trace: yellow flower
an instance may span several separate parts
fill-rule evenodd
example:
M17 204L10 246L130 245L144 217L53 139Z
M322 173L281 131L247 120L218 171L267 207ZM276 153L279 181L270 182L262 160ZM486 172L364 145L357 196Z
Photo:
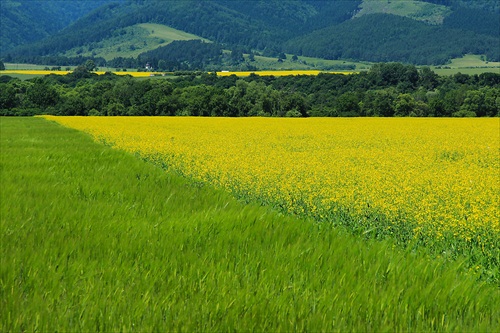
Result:
M95 139L163 164L189 177L211 183L235 193L259 199L297 213L305 212L319 218L342 212L364 223L373 223L373 217L380 216L394 226L409 224L409 230L424 237L442 239L447 235L466 242L478 240L483 248L491 248L498 243L500 231L500 127L498 119L426 119L404 118L382 119L378 118L332 119L319 118L299 119L252 118L134 117L46 117L64 125L90 133ZM397 234L398 228L392 227L390 231Z

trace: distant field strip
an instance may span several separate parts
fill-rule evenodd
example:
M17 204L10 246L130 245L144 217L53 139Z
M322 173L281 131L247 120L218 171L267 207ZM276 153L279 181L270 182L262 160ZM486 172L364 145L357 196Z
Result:
M62 71L52 70L7 70L0 72L0 74L5 75L13 74L20 75L47 75L51 74L60 75L65 75L73 72L69 71L60 70ZM161 75L164 73L154 72L133 72L122 71L118 72L113 72L113 74L120 75L129 75L135 77L148 77L156 75ZM95 74L102 75L107 72L102 71L94 72Z
M96 139L154 161L196 179L209 182L246 197L255 198L294 213L309 215L321 220L333 219L342 215L352 228L380 235L390 235L404 243L414 242L435 248L474 253L484 265L498 267L500 224L500 160L499 156L500 134L498 119L275 119L261 118L243 119L115 117L110 118L47 117L65 125L90 133Z
M8 75L12 74L23 75L47 75L51 74L64 75L71 73L73 71L62 71L42 70L5 70L0 72L1 75Z
M317 75L321 73L338 74L343 74L347 75L360 73L353 71L330 71L308 70L273 70L271 71L218 71L217 74L219 76L228 76L232 75L241 76L249 76L252 74L263 76L278 76L299 75Z
M263 76L277 76L300 75L317 75L321 73L340 74L354 74L360 72L350 72L346 71L338 72L327 71L309 70L286 70L282 71L278 70L274 71L221 71L217 72L217 76L228 76L232 75L241 76L249 76L252 74ZM38 70L5 70L0 73L4 75L14 74L21 75L50 75L48 74L65 75L71 73L72 71L39 70ZM172 75L172 72L144 72L122 71L117 72L113 72L113 74L120 75L129 75L133 77L141 77L160 76L164 74ZM101 75L105 74L107 72L101 71L97 71L96 74Z

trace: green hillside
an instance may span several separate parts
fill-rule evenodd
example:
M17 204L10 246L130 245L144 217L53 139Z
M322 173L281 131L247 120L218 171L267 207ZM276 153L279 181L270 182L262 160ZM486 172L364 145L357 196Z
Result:
M314 57L320 57L330 59L352 59L379 62L397 61L425 65L446 64L450 59L457 58L469 53L474 54L485 55L488 61L500 61L499 37L480 35L475 32L430 25L407 18L388 14L372 14L362 16L333 27L322 29L286 42L283 47L291 53Z
M144 23L131 26L115 31L111 37L104 39L100 41L73 48L63 53L64 56L72 57L80 55L87 56L101 57L107 60L111 60L118 57L138 57L141 53L153 50L161 46L167 45L173 41L200 39L206 41L204 38L169 27L164 25L152 23Z
M445 17L446 17L452 13L452 9L450 7L421 1L403 0L382 1L380 0L364 0L360 7L361 9L355 17L360 17L364 15L379 13L390 14L407 17L415 20L433 24L442 24Z

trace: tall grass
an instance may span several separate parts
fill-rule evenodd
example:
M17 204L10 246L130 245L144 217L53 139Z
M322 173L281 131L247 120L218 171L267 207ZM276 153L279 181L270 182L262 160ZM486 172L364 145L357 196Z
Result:
M390 242L363 242L330 226L283 215L255 204L243 205L228 194L164 171L129 154L94 143L85 135L39 118L1 118L1 201L0 331L358 331L494 331L500 327L500 290L463 273L460 264L428 259L418 254L394 249Z

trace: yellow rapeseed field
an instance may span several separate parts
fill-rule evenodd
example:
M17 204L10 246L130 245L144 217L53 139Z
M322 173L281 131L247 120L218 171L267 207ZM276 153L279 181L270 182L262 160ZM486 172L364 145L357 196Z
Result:
M122 76L129 75L133 77L137 77L141 78L153 76L160 76L164 73L158 72L142 72L126 71L122 71L120 72L113 72L113 74L120 75ZM105 72L95 72L96 74L101 75L105 74Z
M162 164L197 180L206 181L244 196L282 207L288 211L327 220L340 216L351 221L351 227L363 229L365 233L393 234L396 238L428 244L444 242L452 246L471 246L497 262L500 231L500 120L496 119L341 118L278 119L270 118L118 117L48 117L66 126L90 133L96 139Z
M241 77L249 76L252 74L256 74L262 76L279 76L302 75L317 75L321 73L338 74L343 74L347 75L359 73L360 72L348 71L337 72L331 71L307 70L271 70L267 71L221 71L217 72L217 76L226 76L235 75ZM65 75L73 72L72 71L60 70L28 70L23 69L19 70L8 70L2 71L2 74L33 75L50 75L48 74ZM163 73L165 72L148 72L126 71L121 71L117 72L113 72L113 74L124 76L127 75L138 78L143 78L153 76L172 75L174 72ZM97 71L93 72L101 76L107 72L101 71Z
M65 75L71 73L71 71L59 70L61 71L53 70L5 70L0 73L3 75L17 74L18 75L50 75L48 74Z
M48 74L65 75L73 72L72 71L60 70L6 70L1 73L6 75L10 74L25 75L50 75ZM156 72L131 72L124 71L122 72L113 72L114 74L119 75L129 75L133 77L148 77L157 75L161 75L164 73ZM96 74L101 75L107 73L102 71L97 71Z
M226 76L235 75L240 77L244 77L249 76L252 74L256 74L260 76L279 76L302 75L317 75L321 73L336 74L342 74L347 75L359 73L354 71L330 71L308 70L265 70L263 71L221 71L217 72L217 76Z

